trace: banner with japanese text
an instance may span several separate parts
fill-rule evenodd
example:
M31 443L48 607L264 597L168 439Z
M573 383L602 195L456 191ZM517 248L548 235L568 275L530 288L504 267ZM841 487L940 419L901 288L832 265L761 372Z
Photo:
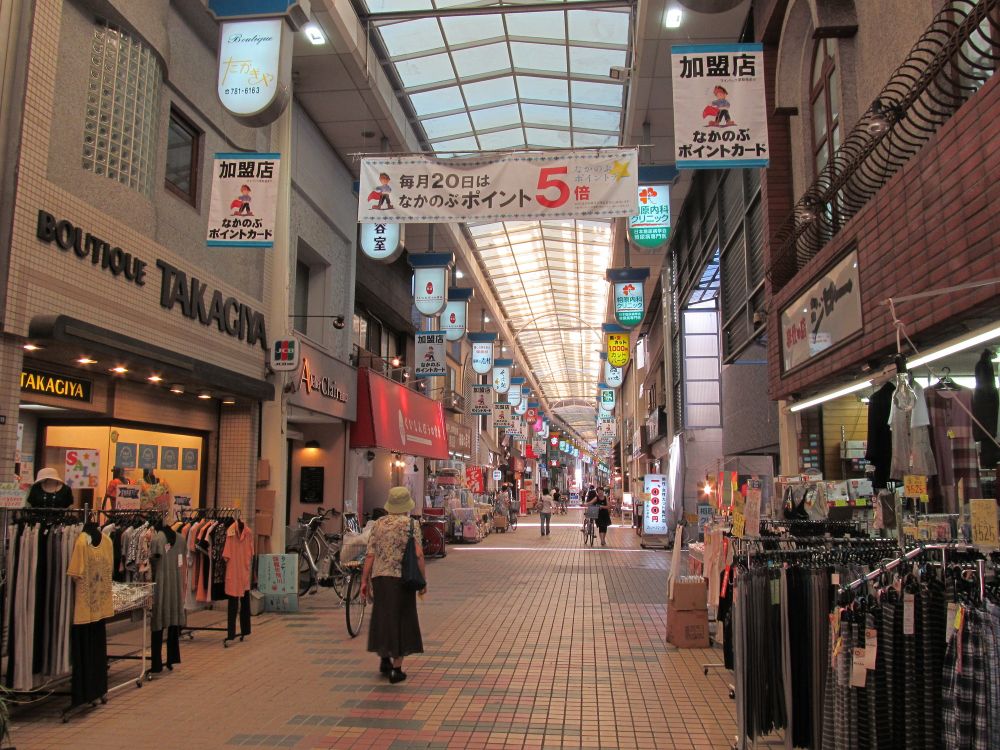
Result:
M421 223L628 217L638 214L638 154L635 148L609 149L552 152L495 154L466 158L444 159L421 155L364 158L361 165L358 222L402 222Z
M268 248L273 246L277 205L278 180L280 161L280 153L216 153L214 156L209 217L206 240L209 247L251 247Z
M505 430L512 425L512 410L510 404L504 403L493 403L493 410L494 428L500 430Z
M474 384L471 386L472 392L472 397L470 401L470 414L477 416L490 416L493 411L494 398L491 384Z
M442 376L447 375L445 340L445 334L441 330L415 333L415 356L414 373L416 377L420 378Z
M672 45L671 52L676 166L680 169L711 169L767 167L769 158L764 77L763 45L751 44Z

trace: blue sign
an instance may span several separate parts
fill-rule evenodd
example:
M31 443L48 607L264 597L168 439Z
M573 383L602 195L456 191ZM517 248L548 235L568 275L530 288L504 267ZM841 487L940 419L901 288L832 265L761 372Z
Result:
M208 5L209 9L217 19L235 19L259 16L281 16L301 12L301 3L297 0L209 0Z
M177 470L179 463L179 450L177 447L163 446L160 449L160 468L163 470Z
M184 448L182 452L182 470L198 470L198 449Z
M140 444L138 450L138 464L140 468L145 469L152 470L157 468L158 448L156 445L146 445Z
M126 469L133 469L137 467L137 444L133 443L120 443L116 443L115 454L115 466Z

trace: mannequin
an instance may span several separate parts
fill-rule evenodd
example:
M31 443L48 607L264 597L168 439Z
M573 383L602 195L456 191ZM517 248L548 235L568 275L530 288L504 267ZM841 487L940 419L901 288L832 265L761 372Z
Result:
M31 487L26 499L26 506L36 508L70 508L74 502L71 489L64 483L56 469L47 466L38 472L35 482Z
M107 486L103 500L102 509L114 509L116 504L118 487L123 484L129 484L124 469L116 465L112 470L112 477Z
M994 469L1000 461L1000 450L992 438L996 438L998 425L998 409L1000 409L1000 395L996 386L993 362L993 354L989 349L985 349L975 367L976 386L972 398L972 410L976 420L986 429L981 429L978 424L973 424L974 439L980 444L980 462L983 469Z
M225 585L225 594L228 602L227 623L227 642L236 638L236 623L237 611L240 616L240 640L250 634L251 627L250 618L250 595L251 567L254 549L252 530L240 518L227 529L223 556L226 562Z
M180 662L180 628L185 625L184 592L182 582L185 578L184 571L186 561L183 539L178 545L178 536L174 530L158 519L154 524L155 531L150 547L151 564L155 584L152 613L151 634L151 674L157 674L163 671L162 649L164 630L167 631L167 653L166 668L172 672L173 665Z

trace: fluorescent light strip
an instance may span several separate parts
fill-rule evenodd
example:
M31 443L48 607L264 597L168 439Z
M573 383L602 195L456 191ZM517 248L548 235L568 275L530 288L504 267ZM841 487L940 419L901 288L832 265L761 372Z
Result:
M827 393L789 407L791 412L797 412L823 403L873 386L872 380L865 380L865 381L852 384L843 388Z
M974 347L1000 337L1000 327L993 325L972 334L968 337L957 342L918 356L908 361L907 366L909 370L944 358L951 355Z

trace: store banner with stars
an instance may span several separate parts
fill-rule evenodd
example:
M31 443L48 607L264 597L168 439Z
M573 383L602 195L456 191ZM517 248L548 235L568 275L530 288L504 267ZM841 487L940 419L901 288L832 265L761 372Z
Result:
M751 44L672 45L671 55L676 163L677 169L714 169L767 167L769 158L765 94L763 48L761 43Z
M635 148L525 153L500 153L468 158L444 159L421 155L364 158L361 165L358 222L410 223L463 222L629 217L638 214L638 154Z

